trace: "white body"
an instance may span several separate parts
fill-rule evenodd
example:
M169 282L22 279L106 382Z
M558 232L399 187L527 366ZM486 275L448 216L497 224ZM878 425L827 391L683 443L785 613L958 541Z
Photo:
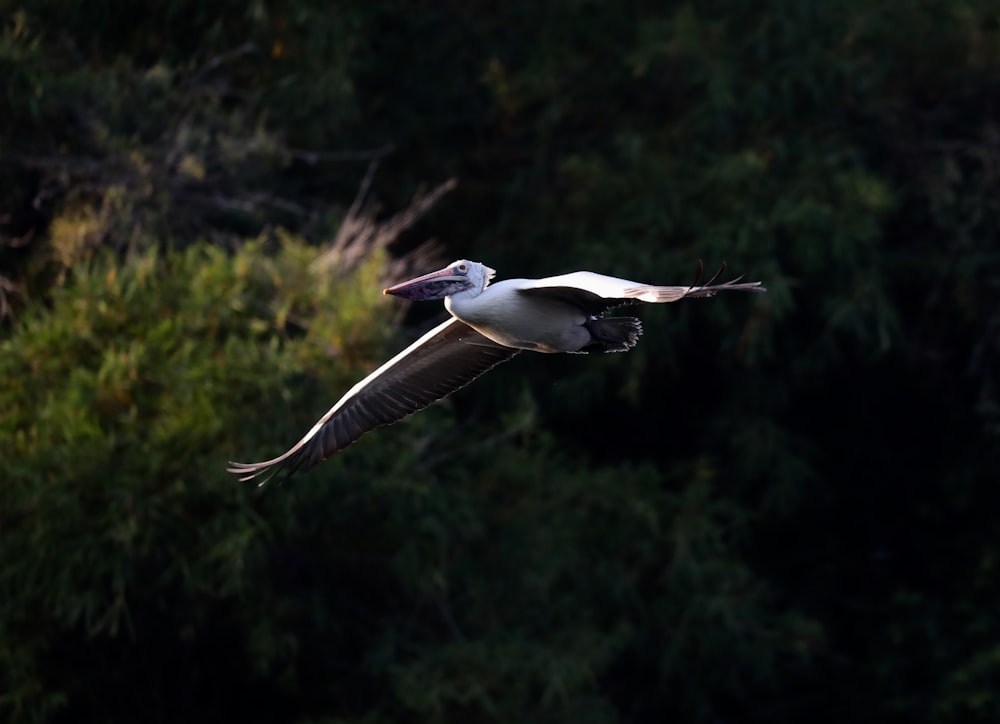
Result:
M540 280L511 279L494 283L478 294L473 294L471 290L447 297L444 306L454 316L475 329L488 338L504 346L549 353L574 352L584 347L591 339L591 333L582 325L591 317L576 308L559 300L524 296L517 290L533 286Z

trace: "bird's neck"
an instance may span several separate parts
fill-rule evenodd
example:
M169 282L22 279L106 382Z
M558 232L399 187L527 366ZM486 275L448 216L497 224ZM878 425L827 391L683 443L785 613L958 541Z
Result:
M476 306L476 303L483 290L479 289L467 289L460 292L450 295L445 298L445 306L448 312L461 319L464 312L467 312Z

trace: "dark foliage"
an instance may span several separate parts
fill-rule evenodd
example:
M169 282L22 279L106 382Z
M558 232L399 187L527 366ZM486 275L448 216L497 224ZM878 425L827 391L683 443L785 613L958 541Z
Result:
M363 2L231 3L14 0L0 4L0 625L0 718L7 722L232 720L317 722L994 721L999 714L1000 402L1000 15L989 0L794 2ZM223 473L226 460L270 456L294 441L350 384L404 342L399 302L379 295L381 281L429 258L422 240L437 235L450 256L480 259L512 277L590 269L655 283L688 282L700 257L765 281L769 294L640 308L646 334L628 355L520 356L445 403L364 439L304 477L257 491ZM458 188L418 222L449 185L426 191L452 177ZM413 325L440 310L414 309Z

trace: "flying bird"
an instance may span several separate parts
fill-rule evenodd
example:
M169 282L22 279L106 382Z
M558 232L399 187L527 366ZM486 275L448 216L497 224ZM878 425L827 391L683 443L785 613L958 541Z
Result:
M699 284L702 268L691 286L655 286L585 271L538 279L509 279L490 284L496 270L479 263L461 259L440 270L391 286L382 292L412 300L443 299L451 318L435 327L351 388L292 448L274 459L256 463L230 462L227 470L245 481L260 477L262 485L279 472L284 477L309 469L374 428L397 421L456 391L493 367L514 357L522 350L550 353L621 352L634 347L642 331L639 319L629 316L603 316L607 310L632 302L666 303L686 298L710 297L721 291L765 292L761 282L740 282L741 276L729 281L716 283L726 264L705 284Z

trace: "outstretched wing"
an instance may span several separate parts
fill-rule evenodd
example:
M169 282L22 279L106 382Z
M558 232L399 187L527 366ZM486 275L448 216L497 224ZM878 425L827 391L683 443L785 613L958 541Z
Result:
M497 344L457 319L451 318L427 333L354 386L326 413L298 443L281 456L259 463L230 462L228 470L246 481L264 475L261 486L278 473L288 477L300 470L307 470L376 427L395 422L450 394L498 364L515 356L520 351Z
M767 289L759 282L741 282L742 276L725 282L715 282L726 269L725 261L714 276L704 284L699 284L704 266L699 261L699 268L694 284L687 286L655 286L586 271L582 271L536 280L529 280L517 290L522 294L557 299L575 306L589 314L598 315L610 307L632 301L655 303L673 302L686 298L710 297L721 291L763 292Z

